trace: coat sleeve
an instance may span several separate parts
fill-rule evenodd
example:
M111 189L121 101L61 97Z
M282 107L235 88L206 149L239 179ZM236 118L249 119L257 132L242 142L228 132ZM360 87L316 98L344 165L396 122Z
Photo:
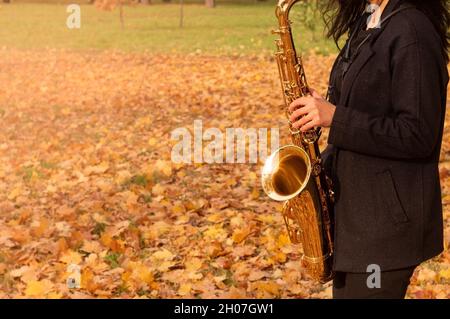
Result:
M391 59L392 103L392 113L384 116L376 116L347 107L338 105L336 109L330 130L328 142L339 148L368 155L396 159L418 159L430 156L438 142L443 113L442 106L442 87L441 72L436 54L432 49L419 46L418 42L414 42L396 50ZM373 96L368 98L376 98L376 91Z

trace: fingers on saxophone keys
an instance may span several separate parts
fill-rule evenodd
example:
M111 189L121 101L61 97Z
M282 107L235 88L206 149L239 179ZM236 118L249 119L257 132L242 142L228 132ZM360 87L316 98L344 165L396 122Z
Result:
M314 120L314 116L312 114L308 114L297 121L291 125L296 129L302 128L301 129L301 131L304 131L304 127L308 122L308 124Z
M304 96L306 97L302 97L295 100L289 105L289 112L292 113L298 108L308 104L309 101L310 103L311 97L312 96Z
M318 124L316 120L313 120L309 122L301 127L300 131L302 132L306 132L313 129L317 129L318 128Z
M311 110L310 109L308 106L306 106L299 108L292 112L289 118L290 121L293 122L294 122L302 116L305 115L309 114Z

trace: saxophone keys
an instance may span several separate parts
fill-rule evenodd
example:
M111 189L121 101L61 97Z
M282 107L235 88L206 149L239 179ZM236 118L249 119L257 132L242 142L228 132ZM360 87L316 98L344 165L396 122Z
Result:
M317 160L317 161L313 163L312 168L312 172L314 176L319 176L322 171L321 161L319 160Z
M300 135L301 133L301 131L297 129L293 129L292 127L292 123L288 123L290 124L289 127L290 134L293 136Z

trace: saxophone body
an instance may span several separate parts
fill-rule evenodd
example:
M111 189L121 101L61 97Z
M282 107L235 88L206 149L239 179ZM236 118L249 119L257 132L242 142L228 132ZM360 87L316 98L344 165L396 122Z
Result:
M333 250L333 223L332 216L333 194L331 181L324 173L318 142L321 134L320 128L304 132L294 129L288 119L292 144L282 147L269 156L264 165L262 172L262 186L267 195L274 200L285 202L282 209L282 213L290 240L293 244L301 243L303 248L302 264L313 279L321 283L327 282L333 278L332 264ZM281 37L276 41L277 48L276 57L283 94L286 117L290 118L288 108L291 102L298 98L310 94L301 58L297 56L289 19L289 13L294 4L301 0L280 0L276 8L279 29L273 32Z

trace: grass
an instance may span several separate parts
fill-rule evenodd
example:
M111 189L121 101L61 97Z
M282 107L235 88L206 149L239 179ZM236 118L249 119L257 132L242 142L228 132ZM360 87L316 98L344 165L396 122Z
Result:
M107 262L110 266L112 269L116 268L120 266L120 262L119 261L121 254L119 253L113 252L109 252L107 256L104 257L105 262Z
M270 32L276 25L274 14L274 4L270 1L254 4L235 4L224 3L211 10L199 4L188 4L184 6L184 26L179 28L180 9L178 4L161 4L128 6L124 8L125 28L121 28L117 9L111 12L102 11L91 5L81 5L81 29L68 29L66 25L67 14L65 4L14 3L0 6L0 46L23 49L59 48L81 50L118 50L127 52L182 53L196 52L217 54L273 52L275 37ZM326 54L335 50L331 41L324 41L321 31L316 38L321 40L313 41L312 31L298 25L297 34L303 37L297 45L301 51L313 50Z

